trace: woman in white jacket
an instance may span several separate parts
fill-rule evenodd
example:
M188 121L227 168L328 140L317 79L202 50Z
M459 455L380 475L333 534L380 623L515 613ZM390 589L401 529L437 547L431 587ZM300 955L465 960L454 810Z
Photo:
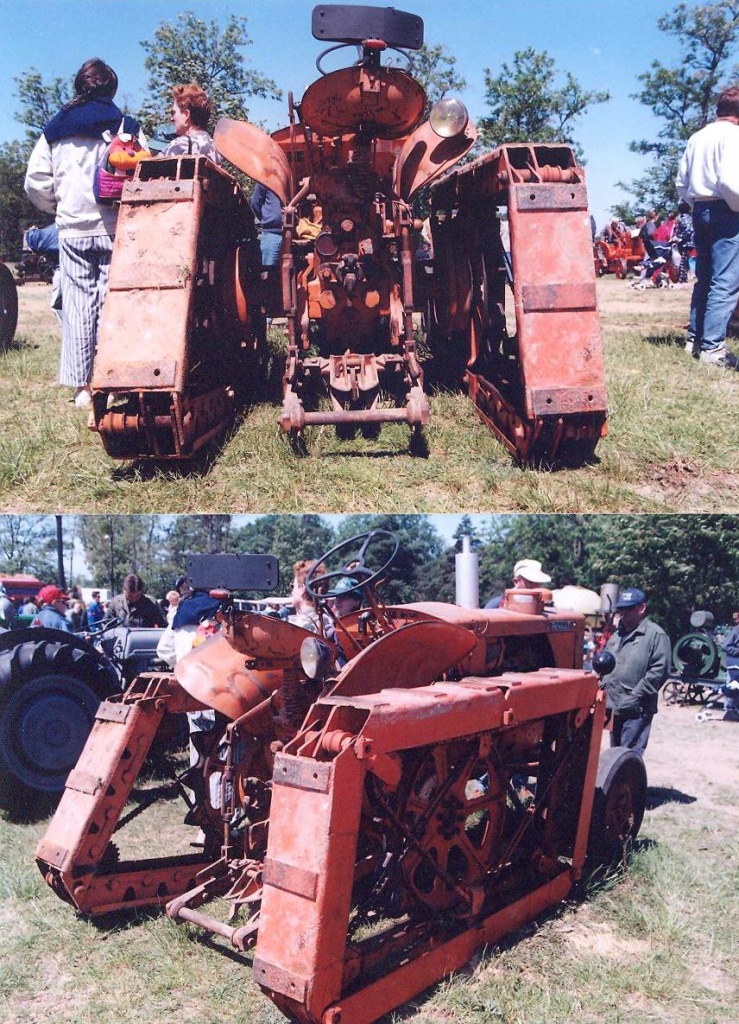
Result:
M74 83L75 95L46 125L31 154L25 181L25 190L31 201L42 211L54 214L59 232L59 254L63 303L62 345L59 384L75 388L75 404L90 405L90 382L100 314L107 287L118 208L98 204L93 193L95 171L107 145L103 132L118 133L123 121L123 131L136 135L140 133L138 124L132 117L124 116L113 101L118 85L117 73L99 58L85 61L77 73Z

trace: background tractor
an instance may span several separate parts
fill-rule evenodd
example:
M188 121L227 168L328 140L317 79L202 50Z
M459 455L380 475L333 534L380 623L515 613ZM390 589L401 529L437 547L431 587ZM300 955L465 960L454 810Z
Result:
M16 283L12 273L5 263L0 262L0 352L4 351L10 344L14 338L18 316L18 297Z
M156 649L162 630L113 626L95 637L42 627L20 628L0 631L0 807L28 817L49 809L63 791L67 777L80 755L94 722L100 702L114 693L118 693L139 674L157 664Z

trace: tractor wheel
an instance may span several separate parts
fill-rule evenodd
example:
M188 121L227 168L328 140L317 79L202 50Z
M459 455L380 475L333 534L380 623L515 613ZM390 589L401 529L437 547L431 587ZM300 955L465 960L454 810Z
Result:
M79 757L91 729L102 694L110 691L110 679L92 654L60 643L43 641L27 641L0 653L0 806L29 816L46 809L63 790L67 776Z
M617 279L623 280L627 277L628 267L627 261L623 258L618 258L615 262L614 272Z
M594 864L611 864L624 860L635 840L641 825L646 804L647 786L646 770L641 755L625 747L611 747L601 753L598 769L588 847L590 860Z
M6 349L13 339L17 325L18 311L18 298L16 286L12 273L5 264L0 263L0 351Z

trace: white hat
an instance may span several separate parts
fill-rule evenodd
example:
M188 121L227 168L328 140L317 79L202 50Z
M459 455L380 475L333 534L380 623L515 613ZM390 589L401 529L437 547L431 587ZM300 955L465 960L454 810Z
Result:
M551 576L543 572L541 562L529 559L518 560L514 567L513 572L513 578L520 576L529 582L539 584L547 583L551 582Z

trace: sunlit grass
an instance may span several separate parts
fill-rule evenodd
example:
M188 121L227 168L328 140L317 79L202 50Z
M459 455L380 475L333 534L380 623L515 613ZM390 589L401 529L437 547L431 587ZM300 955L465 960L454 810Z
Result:
M684 353L682 328L687 317L690 291L634 292L612 277L599 281L609 412L609 433L597 448L595 464L556 472L520 468L485 426L464 394L444 392L430 395L431 422L424 432L425 451L411 451L408 427L386 424L377 439L339 440L330 426L307 429L307 455L297 455L277 425L279 361L273 358L264 398L247 409L228 437L182 471L171 465L117 463L106 456L98 437L87 429L87 414L69 403L70 391L55 385L60 332L47 305L47 287L33 284L21 289L21 314L17 339L0 358L0 506L4 511L157 512L313 512L608 511L733 511L739 503L739 376L697 364Z

